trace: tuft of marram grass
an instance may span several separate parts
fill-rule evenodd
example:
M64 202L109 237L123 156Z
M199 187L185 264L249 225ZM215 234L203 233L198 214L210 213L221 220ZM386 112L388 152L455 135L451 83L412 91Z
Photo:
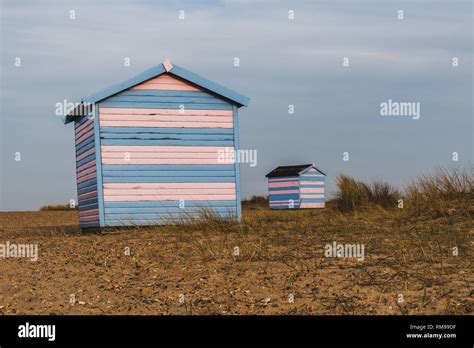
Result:
M77 206L73 208L71 208L69 204L60 204L56 205L45 205L40 207L39 210L40 211L61 211L76 210L78 209Z
M380 206L384 208L389 208L396 207L397 202L401 195L398 190L397 190L387 183L382 181L376 181L371 184L364 183L346 175L341 175L336 178L336 184L338 189L334 200L336 209L343 212L356 210L362 208L372 205Z
M461 210L471 216L474 212L474 193L473 195L474 182L473 167L470 165L466 166L452 167L447 169L439 167L432 173L425 174L421 175L406 187L406 198L408 209L417 214L431 213L432 215L439 216L450 215L453 209Z

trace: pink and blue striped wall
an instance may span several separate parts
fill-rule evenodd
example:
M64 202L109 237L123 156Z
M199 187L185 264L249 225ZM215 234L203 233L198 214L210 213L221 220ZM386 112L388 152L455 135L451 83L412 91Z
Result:
M315 208L325 208L325 187L324 182L325 176L314 168L310 168L299 175L283 177L268 177L268 195L269 205L271 209L292 209Z
M99 154L100 162L99 176L90 168L90 173L81 172L81 180L90 174L89 181L99 177L99 190L94 190L99 215L100 226L109 226L139 224L157 224L186 216L197 216L203 208L208 208L221 216L240 216L238 164L219 160L219 154L237 146L236 107L223 98L170 74L164 74L105 99L97 105L98 149L92 144L85 156L93 160L95 151ZM94 126L80 126L88 137L94 134ZM84 141L82 132L76 140Z
M76 174L78 194L79 220L81 228L95 227L99 227L98 183L97 178L96 151L94 132L95 134L94 120L84 116L80 120L75 123L75 137L76 159Z

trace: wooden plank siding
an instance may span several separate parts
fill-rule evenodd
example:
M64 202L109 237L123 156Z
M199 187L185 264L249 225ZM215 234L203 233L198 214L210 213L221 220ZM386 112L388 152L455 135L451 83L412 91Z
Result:
M238 199L236 167L233 160L221 160L220 153L233 153L235 146L234 112L232 103L198 86L169 74L163 74L102 100L99 104L99 124L102 184L105 226L158 224L198 215L204 209L210 209L220 216L237 216L241 210Z
M296 209L300 206L299 185L299 180L298 176L289 176L287 177L277 177L268 179L268 190L269 204L271 209Z
M325 176L314 168L310 168L310 169L301 174L299 178L300 194L301 201L300 208L325 208L325 181L324 183Z
M99 215L97 175L96 166L96 156L94 138L94 120L84 116L79 120L75 122L75 138L76 160L76 176L78 191L79 222L81 228L95 227L99 227Z

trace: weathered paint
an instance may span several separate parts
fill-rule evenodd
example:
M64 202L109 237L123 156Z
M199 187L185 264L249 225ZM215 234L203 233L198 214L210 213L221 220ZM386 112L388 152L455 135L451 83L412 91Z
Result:
M86 121L82 118L68 117L66 123L75 119L77 181L81 227L112 226L136 224L159 224L189 216L196 216L204 209L210 209L220 216L241 217L239 164L234 161L235 150L238 146L238 107L248 104L248 98L172 64L169 60L119 84L83 99L83 103L95 103L94 121Z
M299 175L282 177L278 176L272 177L268 177L268 191L269 205L271 209L288 209L311 208L324 208L325 196L324 181L325 175L312 166L308 166L308 168L297 174Z
M236 113L228 102L209 93L199 87L170 75L164 74L103 100L99 109L99 116L103 186L103 197L105 206L104 225L125 225L131 223L148 224L155 219L156 223L169 218L181 218L200 211L183 209L179 204L186 206L188 202L198 202L204 207L213 202L234 202L232 206L211 205L216 214L240 216L240 208L236 169L234 161L235 132L234 123ZM141 203L140 207L136 206L117 212L107 206L112 203ZM152 205L153 202L170 202L173 206L173 210L158 208ZM204 108L212 104L212 108Z
M301 201L300 208L325 208L325 196L324 175L317 170L313 167L306 170L300 175L300 191Z
M99 213L97 208L94 203L97 202L97 177L95 163L95 147L93 146L94 138L94 121L85 116L78 122L76 122L75 133L76 155L76 178L78 185L79 222L81 228L88 227L99 227ZM93 145L89 149L79 152L80 149L84 148L84 143Z
M293 177L277 178L268 178L268 195L269 203L271 208L282 209L291 209L299 207L299 203L298 176L291 176Z

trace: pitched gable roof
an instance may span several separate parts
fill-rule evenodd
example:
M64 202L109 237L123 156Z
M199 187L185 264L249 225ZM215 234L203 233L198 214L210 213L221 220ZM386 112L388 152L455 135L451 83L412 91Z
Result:
M317 168L316 168L314 164L304 164L302 165L284 166L280 166L276 168L267 174L266 177L277 177L292 176L296 176L300 174L310 168L314 168L320 172L321 174L326 175L326 174Z
M234 91L211 81L205 78L191 72L183 68L172 64L167 58L164 62L148 69L139 74L132 77L127 80L90 95L82 99L81 104L93 104L141 83L166 73L171 74L195 84L208 90L218 95L227 99L239 107L243 106L247 106L250 100L249 98ZM77 115L72 112L66 116L65 124L71 122Z

